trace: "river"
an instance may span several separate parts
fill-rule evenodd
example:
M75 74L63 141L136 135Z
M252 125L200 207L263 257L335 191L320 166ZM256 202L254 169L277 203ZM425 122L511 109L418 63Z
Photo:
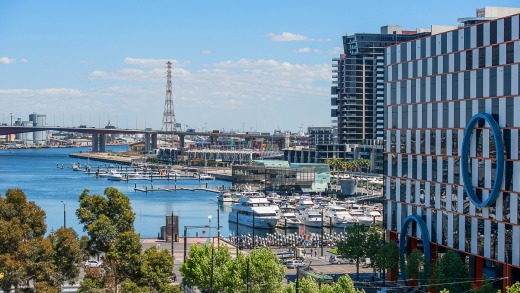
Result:
M110 181L105 178L99 178L79 172L72 171L71 166L75 162L87 163L87 161L68 157L71 153L87 152L88 148L45 148L43 149L22 149L0 150L0 194L5 195L6 189L21 188L25 193L28 200L33 201L43 209L46 213L47 232L57 229L63 225L64 207L66 212L66 221L67 227L73 227L80 235L84 235L83 228L79 223L75 213L79 206L78 197L84 189L89 189L92 194L102 194L105 187L115 187L128 196L135 214L135 228L142 238L157 238L161 226L165 226L165 216L173 213L179 216L179 228L181 236L184 225L209 225L208 215L212 215L211 226L217 226L217 207L220 211L221 231L222 235L227 236L230 232L228 228L228 213L231 205L216 205L216 193L204 191L178 191L168 192L164 191L144 192L134 191L134 183L139 187L145 186L150 187L150 181ZM205 187L207 182L208 187L229 186L230 182L216 180L212 181L184 180L177 180L177 187ZM152 184L156 187L174 187L174 181L157 180ZM111 146L106 149L116 152L126 150L126 146ZM205 234L217 235L215 229L205 229ZM104 165L106 163L89 161L92 166ZM191 237L197 232L202 236L202 230L188 232ZM64 165L65 169L57 168L57 164Z

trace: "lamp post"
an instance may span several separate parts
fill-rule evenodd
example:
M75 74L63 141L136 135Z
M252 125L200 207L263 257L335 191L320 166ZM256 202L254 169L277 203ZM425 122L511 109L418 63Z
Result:
M208 243L211 239L211 223L212 215L208 215L209 228L208 239Z
M61 202L63 205L64 209L63 213L64 211L63 218L63 227L66 228L66 205L62 200Z
M323 234L324 230L323 215L324 217L323 209L322 207L321 212L321 242L320 240L321 248L321 257L323 257L323 246L324 238L323 240L324 235Z
M13 125L12 120L12 113L10 113L10 121L11 119L10 125L12 126Z
M173 230L173 209L172 211L172 257L174 257L176 256L173 254L174 251L173 250L173 243L174 239ZM174 259L173 267L174 266L175 268L175 258Z

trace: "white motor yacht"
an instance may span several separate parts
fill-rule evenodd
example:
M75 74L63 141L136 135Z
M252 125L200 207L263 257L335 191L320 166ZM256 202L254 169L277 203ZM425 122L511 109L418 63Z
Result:
M222 203L227 202L237 202L240 197L232 192L230 191L223 191L219 193L217 197L217 201Z
M296 209L300 211L307 210L305 209L313 208L315 204L314 203L311 199L310 197L300 197L296 203Z
M322 223L321 210L308 208L308 209L300 211L300 219L302 223L302 224L311 227L316 227L320 228L322 227Z
M347 210L345 207L337 205L327 205L324 210L324 225L332 226L333 227L344 228L358 222L357 218L353 217Z
M282 228L297 229L301 225L301 221L297 216L296 212L294 208L282 208L281 212L280 213L280 219L278 222L278 227Z
M275 228L278 221L279 221L280 217L269 201L264 197L250 197L242 196L239 200L237 204L233 205L229 214L229 222L236 223L238 220L238 224L256 228Z
M108 180L113 181L121 181L123 179L123 175L117 172L118 171L111 170L108 175L107 178Z

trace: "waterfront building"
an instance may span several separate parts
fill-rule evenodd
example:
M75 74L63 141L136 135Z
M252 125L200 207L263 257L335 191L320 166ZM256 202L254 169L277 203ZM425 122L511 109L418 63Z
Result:
M394 44L430 35L429 29L419 29L415 31L405 31L399 26L382 26L379 34L375 33L358 33L351 35L347 35L343 37L344 54L333 60L333 85L331 89L332 98L331 99L333 124L337 127L337 143L344 144L366 144L368 140L383 140L384 71L384 47Z
M47 126L46 118L46 114L37 114L35 111L34 113L29 115L29 121L33 122L32 123L32 126L36 126L40 127L43 126ZM39 131L33 133L33 138L34 144L41 145L42 145L46 144L47 140L47 131Z
M252 165L232 165L233 186L255 187L270 192L284 193L285 192L308 192L313 193L324 192L327 188L330 182L330 166L326 164L294 163L290 165L288 161L277 160L255 160Z
M334 135L333 128L331 127L308 127L308 145L310 146L314 146L320 144L330 144L334 143Z
M17 141L21 141L25 144L28 145L32 145L33 143L33 132L28 132L26 133L19 133L15 134L15 140ZM14 126L21 126L32 127L34 122L30 121L22 121L22 119L20 118L16 118L18 119L14 122Z
M475 22L458 29L394 45L385 49L385 210L385 225L391 240L399 241L401 251L408 253L413 247L422 249L428 261L425 267L429 267L439 254L451 250L456 251L469 264L470 274L477 286L484 275L498 281L492 283L499 288L520 281L520 167L519 149L520 141L520 14L497 19Z
M304 147L300 146L284 149L283 159L291 163L325 163L325 159L338 158L345 161L354 160L362 158L370 160L369 172L377 174L383 174L383 145L382 141L375 140L373 144L356 145L340 144L319 144L312 147Z

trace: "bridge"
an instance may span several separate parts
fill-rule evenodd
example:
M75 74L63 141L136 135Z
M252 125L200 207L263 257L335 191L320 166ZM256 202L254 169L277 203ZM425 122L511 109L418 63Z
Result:
M266 139L283 139L287 142L291 139L291 135L281 134L277 134L269 135L265 134L241 133L207 132L162 131L158 130L121 129L116 128L74 127L46 126L0 126L0 135L18 134L21 133L47 131L53 131L77 133L86 133L92 135L92 152L105 152L106 142L106 135L113 134L143 134L145 146L144 150L147 152L157 148L157 139L158 135L175 135L179 137L180 148L185 149L185 136L203 136L210 137L213 145L218 137L244 138L247 141L261 138Z

